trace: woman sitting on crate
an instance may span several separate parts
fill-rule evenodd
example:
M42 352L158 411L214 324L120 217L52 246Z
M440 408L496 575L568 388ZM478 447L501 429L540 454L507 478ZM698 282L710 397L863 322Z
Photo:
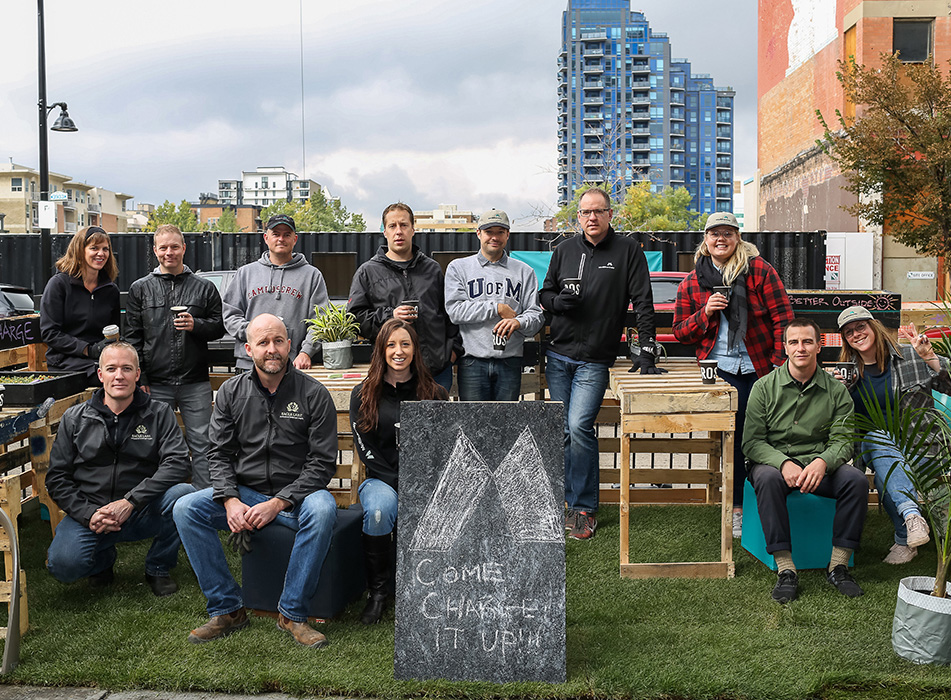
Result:
M753 384L785 361L782 338L783 329L794 316L786 290L776 270L761 257L755 245L742 240L737 220L732 213L718 212L708 217L703 238L695 254L695 268L678 287L672 331L681 344L695 345L697 359L717 360L718 376L736 388L738 396L734 450L733 537L741 537L744 482L746 478L745 457L741 449L747 403Z
M853 306L842 311L837 320L843 340L839 361L856 363L855 379L847 383L855 405L856 414L868 415L867 401L875 400L884 411L887 401L892 406L896 405L898 396L910 391L924 396L913 396L915 406L933 406L932 388L947 391L949 360L936 354L928 338L918 334L914 326L899 329L899 335L910 341L910 346L899 347L889 335L884 326L865 307ZM895 530L895 543L883 561L889 564L902 564L911 561L917 555L917 547L930 541L930 530L917 505L905 494L914 492L903 463L894 469L885 484L886 476L900 454L894 449L870 442L862 442L855 461L861 457L873 471L876 489L880 496L883 507L893 522ZM835 374L842 379L837 369Z
M383 325L376 339L367 378L352 391L350 406L350 419L353 429L355 447L366 468L367 476L358 489L363 511L363 542L369 597L360 619L363 624L373 624L380 621L393 568L392 538L398 510L399 426L401 401L448 399L446 391L435 382L422 360L417 334L410 323L392 318Z
M80 371L86 372L91 384L99 385L96 373L99 355L107 343L118 339L118 328L120 321L120 293L115 281L118 275L118 267L112 254L110 236L99 226L89 226L78 231L71 240L65 254L55 263L59 272L50 278L43 293L40 306L41 338L48 346L46 357L49 370ZM108 341L104 336L104 327L115 325L115 337Z

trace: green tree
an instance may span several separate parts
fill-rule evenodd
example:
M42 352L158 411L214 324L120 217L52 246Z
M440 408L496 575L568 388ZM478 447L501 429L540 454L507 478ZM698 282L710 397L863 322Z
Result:
M243 230L238 226L235 211L229 207L223 209L222 213L215 224L212 228L216 231L231 233L241 232Z
M270 217L279 214L285 214L293 217L298 231L353 231L362 232L367 230L362 215L350 213L338 198L328 200L321 190L313 191L310 198L303 202L281 200L266 207L261 214L262 222L266 222Z
M665 231L698 230L702 228L703 216L690 209L691 195L684 187L666 188L659 193L653 193L649 182L643 181L631 185L627 190L622 204L612 203L615 213L612 225L617 231ZM577 217L578 204L581 197L585 192L593 187L603 187L601 183L593 184L588 183L577 189L571 202L563 206L555 215L556 230L581 231Z
M624 201L615 213L614 225L616 229L627 231L678 231L701 230L703 225L703 216L689 207L692 197L685 187L668 187L657 193L652 192L649 181L641 181L630 186L626 191Z
M837 77L843 88L847 104L856 105L856 117L836 111L837 129L833 130L817 109L816 114L826 133L818 143L840 167L847 182L845 189L857 196L857 203L844 208L853 215L887 228L897 241L915 248L920 255L951 256L951 78L944 76L938 67L930 63L904 64L897 55L882 54L880 68L868 68L851 61L840 61Z
M163 204L159 205L150 215L145 230L153 233L159 225L166 224L177 225L182 232L195 232L205 228L199 226L197 217L186 200L182 200L177 207L167 199Z

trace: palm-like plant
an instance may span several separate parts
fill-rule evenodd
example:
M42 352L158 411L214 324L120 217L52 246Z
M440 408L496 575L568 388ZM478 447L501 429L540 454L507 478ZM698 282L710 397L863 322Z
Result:
M359 326L354 315L346 310L346 306L330 303L325 306L315 306L315 316L305 320L310 329L310 333L315 341L328 342L337 342L347 340L355 340L359 332Z
M951 524L949 477L951 473L951 428L945 419L930 407L906 405L900 400L893 402L887 396L884 408L871 396L862 391L862 397L866 404L868 415L855 414L849 437L854 442L895 449L902 456L890 465L885 477L886 486L895 469L904 468L915 492L902 492L916 503L931 527L931 535L937 550L937 568L932 596L945 597L951 542L948 531Z

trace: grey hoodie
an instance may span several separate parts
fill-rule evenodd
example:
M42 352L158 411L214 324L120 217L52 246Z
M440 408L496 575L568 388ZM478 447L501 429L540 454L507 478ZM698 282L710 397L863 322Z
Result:
M523 338L535 336L544 323L543 311L538 302L538 281L531 267L510 257L506 252L497 263L490 262L480 253L450 262L446 272L445 285L446 310L451 321L459 326L466 355L486 359L522 356ZM504 350L494 350L492 329L501 319L496 308L499 303L508 304L515 312L521 327L509 339Z
M263 313L270 313L282 318L287 327L291 346L290 362L302 351L313 357L316 351L303 320L313 317L315 306L329 304L327 288L321 272L307 262L301 253L294 253L291 261L283 265L275 265L270 261L269 252L265 251L259 260L240 267L222 299L223 322L227 331L235 337L235 355L238 368L251 368L253 364L244 347L247 327L251 319Z

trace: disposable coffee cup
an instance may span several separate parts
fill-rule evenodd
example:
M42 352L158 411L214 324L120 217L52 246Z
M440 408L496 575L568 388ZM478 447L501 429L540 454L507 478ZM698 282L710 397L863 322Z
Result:
M835 367L838 371L841 378L847 383L852 383L857 377L857 366L855 362L836 362Z
M568 278L563 281L563 288L571 293L575 295L581 295L581 278Z
M402 306L408 306L412 308L412 314L417 318L419 314L419 300L402 300L399 305Z
M701 379L703 384L714 384L716 381L716 371L718 364L716 360L700 360Z
M114 324L104 326L103 331L103 335L106 340L110 342L115 342L119 340L120 334L119 327Z
M187 312L188 308L187 306L173 306L169 309L176 315Z
M729 302L732 291L732 287L727 285L721 286L713 286L713 293L719 293L726 297Z
M503 335L497 334L493 334L493 349L497 351L501 351L505 349L507 342L507 337Z

